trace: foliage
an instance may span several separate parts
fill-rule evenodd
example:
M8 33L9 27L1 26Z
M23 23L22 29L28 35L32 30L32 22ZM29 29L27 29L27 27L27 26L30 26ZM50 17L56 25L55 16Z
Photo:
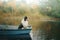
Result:
M11 7L8 7L0 6L0 11L2 11L4 13L13 13L11 12L15 10Z
M60 18L60 1L57 0L49 0L49 2L48 2L49 4L46 6L46 3L45 3L45 6L40 8L39 10L42 14L50 16L50 17L54 17L54 18ZM47 9L46 7L48 7ZM51 8L49 9L49 7ZM49 6L50 5L50 6ZM46 6L46 7L45 6ZM50 11L49 11L50 10Z

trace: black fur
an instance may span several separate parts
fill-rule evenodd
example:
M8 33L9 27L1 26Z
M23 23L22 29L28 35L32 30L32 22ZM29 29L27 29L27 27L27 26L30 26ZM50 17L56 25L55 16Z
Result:
M23 27L22 23L21 23L18 28L18 29L22 29Z

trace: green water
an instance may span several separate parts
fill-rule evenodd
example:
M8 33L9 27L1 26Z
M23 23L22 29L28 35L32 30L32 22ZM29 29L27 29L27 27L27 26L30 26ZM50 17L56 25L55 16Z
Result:
M49 21L47 22L46 22L42 24L43 26L39 29L33 32L33 40L60 40L60 21Z

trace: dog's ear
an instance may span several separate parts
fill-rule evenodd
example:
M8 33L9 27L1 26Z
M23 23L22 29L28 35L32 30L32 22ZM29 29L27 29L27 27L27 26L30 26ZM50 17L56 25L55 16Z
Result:
M25 22L27 20L27 16L25 16L24 19Z

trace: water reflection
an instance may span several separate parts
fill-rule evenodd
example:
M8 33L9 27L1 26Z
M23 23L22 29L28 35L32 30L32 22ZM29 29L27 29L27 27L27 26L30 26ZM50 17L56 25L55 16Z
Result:
M41 28L35 31L32 31L31 35L33 35L32 40L60 40L60 36L59 33L60 35L59 29L60 31L59 27L60 29L59 25L60 27L60 22L55 21L57 22L55 22L51 21L53 22L49 21L47 22L45 22L43 23Z

